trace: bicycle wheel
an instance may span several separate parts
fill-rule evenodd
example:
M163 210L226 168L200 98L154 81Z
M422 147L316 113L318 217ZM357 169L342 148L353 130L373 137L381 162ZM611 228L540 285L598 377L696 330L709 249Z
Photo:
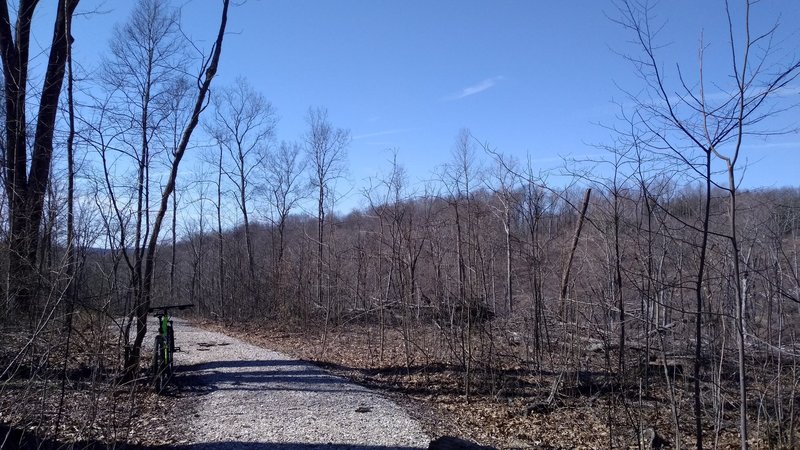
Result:
M166 387L168 379L168 367L165 355L166 346L163 337L159 335L155 337L153 353L153 372L154 380L153 378L154 387L157 393L161 393Z
M170 376L172 375L174 366L174 354L175 348L174 333L173 328L171 322L167 328L167 339L168 347L167 358L168 368Z

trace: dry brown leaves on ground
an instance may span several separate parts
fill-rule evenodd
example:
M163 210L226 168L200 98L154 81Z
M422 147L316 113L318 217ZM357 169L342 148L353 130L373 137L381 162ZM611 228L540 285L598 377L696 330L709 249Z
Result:
M363 385L383 391L408 408L409 412L421 422L431 436L454 435L501 448L638 448L638 429L651 427L668 442L675 442L675 433L668 394L663 387L653 387L647 396L641 396L637 386L624 386L587 366L587 370L578 374L521 368L517 365L496 363L493 369L474 367L472 393L468 399L464 393L464 372L454 365L436 362L417 347L408 365L406 343L399 331L387 331L381 349L377 343L377 331L364 325L331 333L324 344L321 336L278 327L249 324L232 327L203 322L202 326L227 333L249 342L283 352L298 358L311 361ZM679 431L682 444L692 446L692 416L688 398L677 398L681 424ZM717 444L720 448L739 445L735 425L723 429ZM552 402L547 401L559 376L563 379Z
M143 370L140 379L126 383L120 383L118 344L107 335L97 339L83 339L74 336L65 364L63 341L59 336L39 336L33 341L25 333L3 330L0 360L0 372L4 372L0 385L0 443L8 436L7 448L16 448L22 435L31 447L56 447L76 443L93 448L112 447L123 443L130 447L160 445L178 443L182 438L180 424L169 423L167 419L177 400L174 396L155 395L148 381L147 372Z

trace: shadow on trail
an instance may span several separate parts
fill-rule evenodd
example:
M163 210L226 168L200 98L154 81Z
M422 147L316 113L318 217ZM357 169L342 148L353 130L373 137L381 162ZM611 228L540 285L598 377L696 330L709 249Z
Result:
M188 364L186 365L182 364L175 367L176 372L189 372L201 370L223 369L249 367L274 367L285 366L294 367L298 366L305 367L306 363L296 360L246 360L244 361L213 361L204 363ZM317 371L322 373L322 370L317 369ZM309 367L309 370L314 369Z
M389 446L367 445L341 444L332 443L324 444L298 443L256 443L232 441L209 443L154 447L146 447L146 449L166 449L193 450L222 450L226 449L237 450L332 450L337 449L360 450L413 450L422 449L425 447L405 447Z
M282 443L227 441L210 443L160 445L150 446L119 444L107 444L94 441L82 441L74 443L68 443L51 439L44 439L0 423L0 448L6 449L33 450L112 450L165 450L169 449L186 450L330 450L340 449L361 450L411 450L420 449L424 447L405 447L370 445L360 445L329 443L325 444L313 443Z
M175 366L175 376L172 380L173 388L165 393L172 396L193 395L206 395L219 390L237 390L254 392L273 391L295 391L340 393L349 392L363 392L364 388L410 395L438 395L447 394L458 395L462 392L456 383L452 386L438 386L434 388L426 382L413 387L402 383L390 383L379 381L380 377L416 374L458 373L456 366L443 364L423 365L409 367L401 366L368 369L351 367L334 363L303 360L274 360L215 361Z
M419 397L444 395L461 396L464 391L461 381L465 369L457 365L440 363L405 366L387 366L375 368L359 368L331 362L307 362L335 374L349 379L354 383L374 390ZM610 373L599 371L581 370L561 373L556 371L524 368L496 369L490 373L477 371L471 387L473 393L495 396L497 385L493 385L491 380L504 380L504 398L529 398L536 392L542 393L542 386L551 386L559 376L565 378L560 391L571 397L589 397L599 393L603 394L625 392L629 393L632 400L640 400L640 394L634 385L625 390L617 383L609 383ZM532 373L540 379L531 378Z
M178 392L167 392L172 395L206 395L216 391L235 390L256 392L265 391L297 391L341 393L348 392L365 392L362 388L356 386L347 380L301 361L293 360L256 360L252 361L220 361L176 366L172 381ZM240 370L244 368L251 370Z

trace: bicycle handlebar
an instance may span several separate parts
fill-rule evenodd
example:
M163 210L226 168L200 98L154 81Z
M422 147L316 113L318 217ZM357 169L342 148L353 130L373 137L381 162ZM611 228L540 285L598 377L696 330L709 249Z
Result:
M170 309L176 309L181 310L189 308L190 308L196 305L193 304L184 304L180 305L171 305L152 307L148 308L148 312L161 311L165 312L169 310Z

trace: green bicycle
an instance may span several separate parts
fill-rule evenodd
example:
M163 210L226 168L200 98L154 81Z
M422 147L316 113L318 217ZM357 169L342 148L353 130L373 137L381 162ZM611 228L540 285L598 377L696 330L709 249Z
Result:
M157 312L154 316L158 319L159 325L159 330L154 340L152 369L153 371L153 381L156 392L160 393L165 389L171 378L173 373L173 355L175 351L180 351L180 349L175 347L173 324L172 318L169 314L170 309L182 310L195 306L192 304L184 304L182 305L174 305L154 307L149 308L147 312Z

